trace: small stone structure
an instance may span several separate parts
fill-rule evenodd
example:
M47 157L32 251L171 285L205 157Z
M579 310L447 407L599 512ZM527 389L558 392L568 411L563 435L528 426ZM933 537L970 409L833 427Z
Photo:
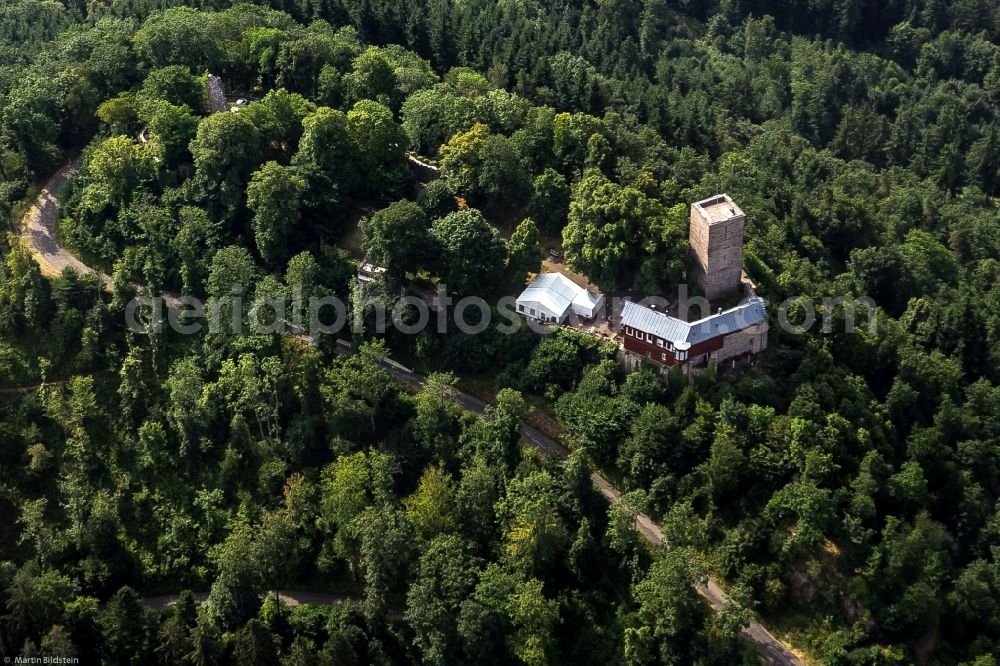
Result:
M742 262L745 216L743 212L727 194L721 194L691 205L689 239L692 262L691 279L704 290L706 298L713 300L740 287L742 278Z
M214 113L226 111L228 107L224 92L222 79L216 75L207 74L207 89L209 108L210 112Z
M439 169L435 166L424 162L411 153L407 153L407 164L416 179L419 183L428 183L440 177Z

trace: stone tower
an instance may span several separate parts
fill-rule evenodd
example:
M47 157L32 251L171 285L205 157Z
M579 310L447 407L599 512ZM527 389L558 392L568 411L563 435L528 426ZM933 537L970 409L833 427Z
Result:
M691 279L703 288L707 299L712 300L740 287L742 276L742 260L745 216L743 212L727 194L721 194L691 205L689 240L692 262Z

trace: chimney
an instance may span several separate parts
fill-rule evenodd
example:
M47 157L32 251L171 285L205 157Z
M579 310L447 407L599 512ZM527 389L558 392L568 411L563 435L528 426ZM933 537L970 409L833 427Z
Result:
M722 308L718 308L717 315L721 315L723 311Z

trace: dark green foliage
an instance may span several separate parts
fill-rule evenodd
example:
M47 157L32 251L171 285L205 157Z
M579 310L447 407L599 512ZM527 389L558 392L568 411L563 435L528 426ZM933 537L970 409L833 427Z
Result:
M427 184L421 191L417 201L426 213L429 219L435 220L457 210L457 205L454 194L446 181L438 179Z
M543 255L540 243L539 231L533 220L529 218L522 221L513 232L508 242L507 253L507 268L516 286L521 284L530 273L538 273L540 269Z
M564 176L549 167L535 179L529 208L533 217L545 228L552 231L560 231L565 224L570 202L571 191Z
M408 201L398 201L378 211L361 225L366 237L366 251L370 260L379 266L385 267L389 274L396 279L400 278L408 272L416 272L419 267L432 264L432 243L429 233L428 217L418 204Z
M96 275L47 277L15 238L3 243L0 281L0 653L77 656L84 663L652 663L749 663L736 634L754 610L779 623L817 663L988 663L1000 634L998 471L1000 352L1000 138L1000 16L995 2L693 2L507 3L439 0L299 3L47 3L19 0L0 8L0 209L15 221L27 191L76 154L83 167L61 193L59 238L85 262L113 276L109 295ZM136 291L244 297L346 294L356 269L335 246L361 216L369 259L389 267L392 292L412 276L466 295L507 295L539 266L539 238L561 233L567 262L602 287L671 298L686 269L687 203L727 190L747 213L745 268L771 306L802 295L831 326L799 335L773 327L769 352L744 374L707 372L690 384L682 373L643 368L625 377L612 360L616 347L564 330L540 340L528 330L505 336L494 323L482 334L396 334L344 358L334 340L263 334L137 335L123 328L123 308ZM578 450L564 467L520 447L520 430L528 417ZM286 607L261 589L331 590L359 597L339 606ZM691 587L707 570L726 581L735 603L713 616ZM229 95L252 98L240 111L207 115L206 72L221 75ZM382 360L397 359L460 374L402 387ZM502 388L481 420L462 411L453 394L464 385ZM588 456L627 494L609 514L592 493ZM633 529L639 509L658 517L671 548L650 554ZM210 592L206 605L185 594L169 612L148 610L141 597L183 589ZM405 150L440 165L442 177L415 189ZM861 309L821 299L841 295L875 300L874 331ZM216 302L210 309L231 320L235 305Z

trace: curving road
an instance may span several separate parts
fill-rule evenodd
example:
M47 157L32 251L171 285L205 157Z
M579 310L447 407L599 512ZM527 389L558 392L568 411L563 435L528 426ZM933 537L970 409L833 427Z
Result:
M64 267L71 267L81 273L94 272L59 244L56 232L58 201L56 197L57 190L78 170L78 164L72 161L54 174L41 190L35 202L25 215L22 239L30 249L46 275L57 275ZM757 650L766 662L780 666L803 666L803 662L787 647L758 622L753 622L740 632ZM521 428L523 441L544 453L566 458L570 454L567 448L532 426L525 425ZM296 591L275 591L287 605L311 604L330 605L350 600L349 596ZM694 586L714 611L720 611L730 599L713 578ZM637 515L636 528L645 539L655 546L667 545L662 531L649 516L641 513ZM383 362L384 369L399 382L418 387L426 382L427 378L391 362ZM621 492L596 471L591 478L599 491L612 505L620 500ZM463 392L455 390L455 398L461 407L477 414L483 414L487 406L485 402ZM155 608L165 608L176 602L178 595L145 598L145 603ZM349 345L339 340L338 351L349 353ZM106 285L110 286L110 277L101 273ZM195 598L203 600L205 593L198 593Z
M35 201L23 217L21 236L22 242L31 252L38 263L43 274L51 277L56 276L65 268L71 268L80 274L95 273L92 269L84 264L61 245L57 237L58 207L57 193L64 183L78 171L80 163L73 161L61 168L43 185ZM102 273L98 273L108 289L111 284L110 277Z
M803 666L803 662L758 622L753 622L740 632L757 650L767 663L782 666ZM286 605L295 606L302 604L333 605L350 601L361 603L362 599L346 595L328 594L298 591L276 590L261 593L261 598L275 592ZM570 452L566 447L529 425L523 425L522 430L522 441L544 453L562 458L568 457ZM729 597L713 579L709 578L705 583L697 583L694 588L707 602L714 611L721 611L729 601ZM661 529L649 516L641 513L637 515L636 528L645 539L656 546L665 545L666 541ZM426 382L426 377L403 368L392 362L382 362L382 368L398 381L411 386L420 387ZM590 476L600 493L612 504L620 501L621 493L599 473L595 472ZM482 415L488 404L463 392L455 390L453 395L459 405L465 410ZM143 599L147 606L160 610L165 609L177 602L179 595L154 596ZM391 620L401 619L403 614L398 610L390 610L388 615ZM338 351L349 353L349 344L338 340ZM200 603L207 599L208 593L195 593L195 599Z
M42 274L49 277L56 277L66 268L71 268L81 275L93 273L100 277L106 290L110 291L112 287L111 277L84 264L60 243L57 233L59 204L57 196L59 190L79 169L79 162L71 161L58 170L42 187L35 200L22 219L21 242L27 248L38 263ZM164 291L162 295L165 305L169 308L178 309L182 307L181 301L177 295Z

